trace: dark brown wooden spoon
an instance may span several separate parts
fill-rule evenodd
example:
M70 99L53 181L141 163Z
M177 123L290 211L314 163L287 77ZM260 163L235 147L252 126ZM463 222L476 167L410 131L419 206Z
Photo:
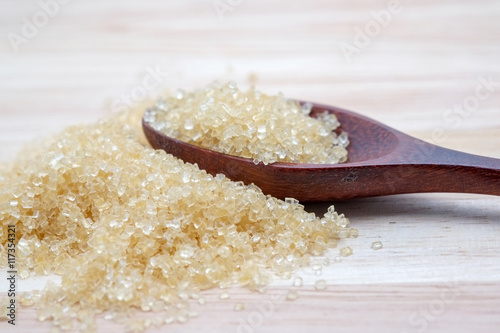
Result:
M340 130L348 132L350 143L348 148L349 160L344 164L303 164L277 163L266 165L262 163L256 164L250 159L228 155L205 149L168 137L154 129L143 118L143 130L150 144L157 149L163 149L186 162L195 163L212 174L223 173L232 180L255 184L261 188L263 192L281 198L291 197L303 201L327 201L407 193L434 192L452 192L500 195L500 160L456 151L433 145L407 135L378 122L353 112L330 106L313 104L311 116L326 111L336 114L341 124Z

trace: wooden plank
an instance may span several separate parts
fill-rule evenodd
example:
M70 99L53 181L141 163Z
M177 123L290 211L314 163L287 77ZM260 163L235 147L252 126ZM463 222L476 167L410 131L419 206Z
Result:
M162 73L157 86L147 92L151 95L180 88L190 89L214 80L236 80L243 88L255 83L261 91L272 93L283 91L287 96L335 105L356 111L435 144L432 132L442 129L447 137L438 143L449 148L500 158L500 62L500 3L494 0L468 1L400 1L400 10L391 14L387 25L371 36L365 44L356 43L357 31L364 31L374 21L373 14L389 11L388 1L352 2L262 0L244 1L219 17L213 6L216 1L143 1L71 2L61 6L52 19L15 52L8 38L10 32L21 34L23 17L30 19L41 10L37 1L4 1L0 15L0 114L0 161L10 161L22 145L76 123L88 122L112 113L118 104L140 87L144 78L155 70ZM206 291L208 306L192 305L200 315L185 324L174 324L166 329L182 332L300 332L310 329L320 332L496 332L500 324L500 197L457 194L417 194L335 203L336 208L347 215L360 234L358 238L344 241L355 250L352 256L324 268L318 277L309 268L300 272L305 284L295 302L283 300L292 282L277 280L264 295L237 288L230 289L231 299L224 301L218 299L219 290ZM34 309L21 309L16 329L0 321L2 332L48 332L51 324L37 322ZM19 290L41 288L45 279L18 281ZM124 331L100 318L99 332ZM314 291L313 284L320 277L329 283L326 291ZM308 209L322 214L328 204L308 204ZM349 57L340 48L348 43L358 50ZM384 248L375 252L369 246L376 240L383 241ZM245 303L244 312L233 311L234 302ZM7 280L0 278L0 294L5 295ZM266 312L265 307L274 296L273 311ZM333 263L338 248L327 253Z

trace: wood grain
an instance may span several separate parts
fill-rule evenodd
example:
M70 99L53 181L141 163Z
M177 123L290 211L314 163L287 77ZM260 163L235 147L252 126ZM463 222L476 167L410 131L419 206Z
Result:
M150 70L158 69L163 73L158 85L147 91L151 95L178 88L191 89L215 80L235 80L243 88L255 83L257 88L268 93L282 92L288 96L353 110L425 141L474 154L500 158L500 85L500 2L493 0L401 1L402 10L391 15L390 22L354 53L348 62L340 47L343 42L354 45L357 31L364 31L375 13L388 9L388 1L301 1L267 0L243 1L220 18L214 10L212 0L194 1L73 1L61 6L59 12L15 53L7 37L9 32L21 33L24 17L31 19L40 8L37 0L4 0L0 17L0 161L10 161L23 145L75 123L88 122L109 114L141 85ZM335 203L336 209L347 215L360 232L359 238L344 241L355 250L352 256L325 268L319 277L310 270L302 271L306 283L295 302L279 301L273 313L251 328L251 332L299 332L311 329L320 332L498 332L500 313L500 199L493 196L448 193L400 195ZM244 332L243 324L250 318L259 319L258 305L266 304L268 295L283 295L292 282L279 280L269 287L267 295L254 294L235 288L229 301L218 301L218 290L207 291L209 306L195 308L200 314L188 323L149 331L158 332L170 329L177 332ZM19 326L15 329L0 321L1 332L49 332L50 324L37 322L32 309L20 311ZM464 107L474 96L483 79L493 81L490 94L468 109ZM325 292L313 291L312 286L317 278L324 278L330 284ZM39 288L43 282L27 280L17 283L20 290ZM98 332L125 331L102 320ZM308 204L308 209L322 214L329 204ZM247 305L243 312L233 312L234 302L241 300ZM378 251L370 250L370 243L381 240L385 247ZM442 298L457 288L457 296L446 304ZM6 294L6 280L0 278L0 294ZM435 132L445 133L437 143ZM334 249L328 254L332 259L339 253Z

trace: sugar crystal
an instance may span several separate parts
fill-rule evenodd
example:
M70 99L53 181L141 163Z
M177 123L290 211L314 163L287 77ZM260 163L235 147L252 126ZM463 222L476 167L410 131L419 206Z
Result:
M213 177L193 164L187 164L162 151L145 146L142 137L116 117L85 126L73 126L47 142L43 149L26 153L2 174L0 190L0 225L15 224L18 254L16 264L20 277L55 273L61 275L61 285L47 284L40 297L24 298L23 303L37 305L39 320L51 320L61 330L75 328L89 333L96 330L95 316L100 313L110 313L106 318L140 331L154 324L187 321L191 314L188 301L190 295L210 288L227 287L235 284L259 291L277 276L288 278L299 268L308 264L310 255L323 255L329 244L335 244L350 225L348 219L332 210L322 218L308 212L294 199L283 201L263 194L258 187L235 183L223 176ZM144 320L135 315L137 308L146 311L166 311L162 319ZM0 233L0 257L6 258L7 233ZM245 95L239 92L230 106L244 104ZM266 134L272 133L279 126L279 121L266 124ZM286 299L295 299L298 295L292 290ZM198 296L198 304L206 304L205 297ZM205 102L211 107L218 101L214 100ZM165 101L165 108L169 109L172 101ZM247 128L241 123L236 132ZM259 99L269 101L269 97L262 95ZM183 99L187 96L183 93L177 96ZM281 101L286 106L295 104Z
M351 247L345 247L340 249L340 255L344 257L346 257L352 255L353 251Z
M293 281L293 286L296 287L301 287L303 284L303 279L300 277L295 277Z
M291 290L287 292L286 299L292 301L296 300L298 298L298 294L295 290Z
M224 300L229 299L230 297L228 293L226 292L224 292L219 295L219 299Z
M376 241L371 244L371 248L374 250L378 250L383 248L383 243L380 241Z
M315 283L315 289L318 290L325 290L327 286L327 284L325 280L317 280Z
M281 95L269 96L261 93L252 88L246 92L240 91L233 81L222 85L215 82L201 89L190 92L179 91L172 96L165 96L160 98L166 102L159 107L154 105L146 112L144 120L168 136L202 147L223 153L252 159L255 164L262 162L266 164L277 162L332 164L341 163L347 160L347 147L349 143L347 133L343 132L339 136L334 132L340 125L335 115L325 111L316 118L308 116L314 106L310 103L302 104L285 98ZM153 111L154 117L150 116Z

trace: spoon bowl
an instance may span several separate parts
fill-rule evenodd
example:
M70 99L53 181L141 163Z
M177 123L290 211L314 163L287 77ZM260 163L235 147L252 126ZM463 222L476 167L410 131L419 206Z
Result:
M253 183L261 188L263 192L282 199L288 197L304 201L329 201L407 193L436 192L452 192L500 195L500 160L456 151L444 148L419 140L362 115L336 107L312 103L313 107L310 116L314 117L325 111L336 115L341 125L338 130L349 133L348 160L343 164L314 164L276 163L265 165L261 163L256 164L250 159L224 154L189 144L167 136L156 130L143 118L142 125L147 139L154 149L162 149L186 162L194 163L211 174L223 173L233 181L242 181L246 184Z

